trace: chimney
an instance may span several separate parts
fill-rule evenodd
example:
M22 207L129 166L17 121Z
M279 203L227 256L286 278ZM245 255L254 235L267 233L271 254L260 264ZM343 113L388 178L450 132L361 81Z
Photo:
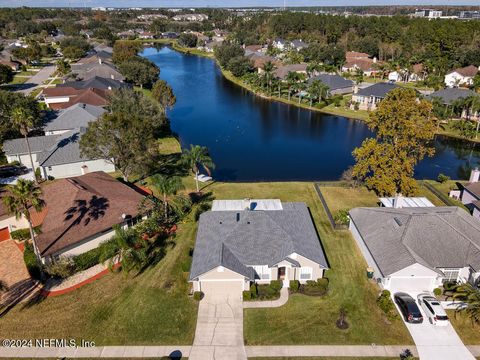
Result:
M399 193L398 195L397 193L393 201L393 208L402 208L402 204L403 198L402 194Z
M476 168L472 170L471 173L469 180L470 183L476 183L480 181L480 170L477 168Z
M247 198L243 200L243 210L251 210L251 199L249 198Z

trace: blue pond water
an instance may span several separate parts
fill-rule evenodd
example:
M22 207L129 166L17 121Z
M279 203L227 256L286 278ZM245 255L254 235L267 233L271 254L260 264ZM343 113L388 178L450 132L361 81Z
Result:
M230 181L254 181L269 180L274 181L297 180L337 180L345 169L353 164L352 150L371 134L367 127L361 122L337 116L327 115L259 98L225 79L214 62L210 59L179 53L167 47L156 49L152 47L144 50L142 54L157 64L161 70L160 76L172 86L178 101L168 114L172 129L179 137L182 145L199 144L208 147L216 165L214 176L217 180ZM435 142L436 155L423 161L417 166L416 178L436 178L440 172L457 179L467 178L471 168L480 165L480 147L438 137Z

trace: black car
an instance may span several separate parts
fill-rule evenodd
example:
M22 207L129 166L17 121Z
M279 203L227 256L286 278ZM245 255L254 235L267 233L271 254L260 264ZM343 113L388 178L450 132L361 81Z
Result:
M405 293L400 292L394 294L394 298L395 302L399 307L406 322L413 323L423 323L423 317L414 299L409 295Z

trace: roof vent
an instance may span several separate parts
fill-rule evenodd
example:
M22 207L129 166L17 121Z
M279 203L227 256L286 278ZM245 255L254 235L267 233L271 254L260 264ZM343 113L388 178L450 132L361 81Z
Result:
M403 226L403 224L401 220L399 218L395 217L394 216L394 220L399 227Z

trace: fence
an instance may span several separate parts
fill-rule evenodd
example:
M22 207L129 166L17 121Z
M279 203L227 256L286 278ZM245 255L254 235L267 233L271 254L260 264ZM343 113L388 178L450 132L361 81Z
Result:
M348 229L348 226L344 224L340 224L336 223L334 218L322 193L320 187L323 186L328 186L347 187L348 185L343 183L335 182L330 183L326 182L321 182L323 183L315 183L314 186L318 196L324 208L327 215L329 221L331 225L334 230L344 230Z

